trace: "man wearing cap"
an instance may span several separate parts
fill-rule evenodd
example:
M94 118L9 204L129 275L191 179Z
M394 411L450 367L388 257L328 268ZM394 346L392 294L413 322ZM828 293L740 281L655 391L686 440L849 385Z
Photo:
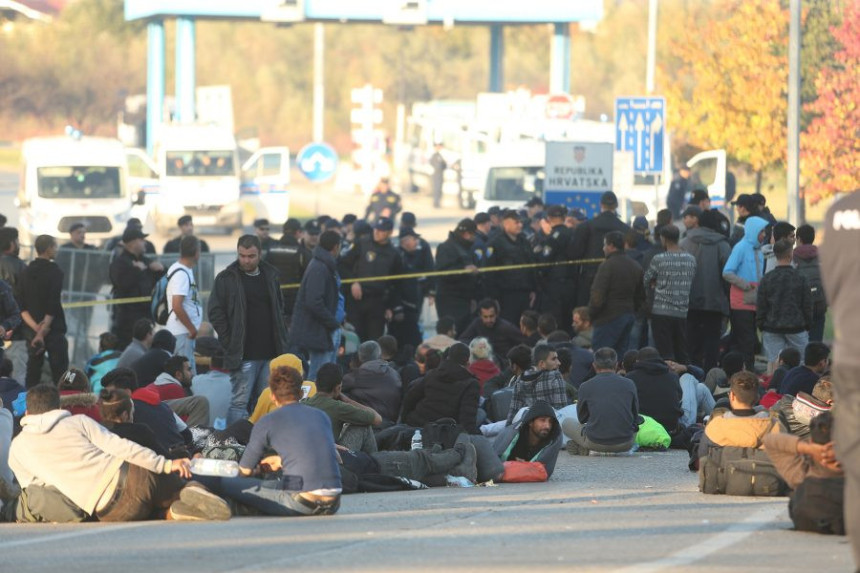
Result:
M534 268L517 268L512 270L494 272L487 280L487 294L499 302L501 307L500 316L512 324L518 324L522 312L535 307L537 292L536 273ZM507 210L503 215L503 231L489 243L493 251L488 260L488 267L532 265L535 261L532 249L522 232L522 221L515 210Z
M491 206L487 212L490 217L491 223L491 227L488 233L489 241L496 237L495 236L501 232L501 221L502 209L498 206Z
M541 270L545 295L542 301L541 310L552 314L556 319L558 327L570 333L570 320L576 299L576 270L574 265L566 264L568 249L573 233L565 224L566 208L561 205L550 205L541 224L543 232L546 238L540 257L540 262L557 264Z
M150 297L153 287L165 270L162 264L148 258L144 255L146 249L145 238L149 236L136 227L127 227L122 236L122 250L110 264L109 274L113 288L113 298L118 299L140 297ZM112 331L119 339L119 347L123 348L131 342L134 324L139 318L150 318L150 304L148 300L142 302L119 304L113 306Z
M650 231L647 219L644 216L640 215L634 218L632 228L635 235L635 243L632 247L643 255L653 249L654 245L649 239Z
M400 195L391 190L388 178L383 177L379 182L371 195L370 200L365 213L365 220L372 224L381 218L388 218L393 222L402 209L401 199Z
M304 273L312 257L307 249L302 246L298 238L303 225L296 219L290 218L283 225L283 233L280 239L271 246L266 261L278 270L280 285L298 285L301 281ZM298 286L290 288L282 288L284 301L285 319L289 328L298 290Z
M180 244L182 237L194 235L194 226L192 217L189 215L182 215L177 221L177 226L180 232L180 235L168 241L165 245L163 251L164 254L178 254L180 251ZM200 245L200 253L206 253L210 252L208 244L204 240L198 238Z
M56 264L61 268L67 280L63 286L68 292L67 297L68 302L86 302L94 300L104 281L104 265L108 262L94 245L86 243L86 227L84 223L78 222L71 225L69 229L69 241L60 246L55 259ZM70 334L74 338L73 361L89 360L93 353L89 341L88 332L94 307L92 306L69 309L66 316Z
M119 236L116 236L106 242L104 247L106 251L112 252L111 261L121 253L122 247L122 235ZM126 224L126 230L133 229L142 232L143 225L139 218L133 217L128 220ZM153 243L148 240L144 240L144 248L143 253L147 255L155 255L156 251ZM144 237L149 236L144 233Z
M711 201L707 189L700 184L695 186L691 196L690 205L700 208L702 212L708 211L712 212L714 217L719 221L719 228L721 233L728 238L731 232L731 224L728 218L716 208L711 209Z
M403 212L401 216L400 228L410 228L414 230L417 229L418 224L415 214L411 212ZM418 248L426 253L432 262L432 250L428 242L416 231L416 235L418 239Z
M261 258L265 260L271 247L275 241L270 235L270 224L269 219L261 218L255 220L253 224L256 236L259 238L262 250L261 253Z
M737 213L737 218L729 239L731 247L733 247L744 238L744 223L748 218L759 214L759 204L750 194L740 194L731 204L735 206Z
M603 259L604 236L611 231L618 231L624 236L632 229L617 216L618 200L613 191L607 191L601 196L600 203L601 212L594 219L584 222L577 226L569 250L568 255L571 260L590 259ZM577 306L587 306L589 302L592 283L597 272L598 264L591 263L582 265L578 282L577 295Z
M320 236L322 232L322 227L318 220L314 219L309 219L304 225L301 239L299 240L300 248L302 249L305 259L309 261L312 257L314 248L319 245Z
M565 219L565 224L569 229L574 230L583 222L587 221L588 219L584 212L580 209L571 209L568 213Z
M436 271L469 271L463 273L436 277L436 297L435 302L439 318L448 316L454 319L457 332L462 332L468 325L475 310L479 287L478 278L478 261L473 248L477 227L474 221L468 218L460 221L453 231L449 232L448 239L437 247L436 258Z
M349 321L356 327L356 331L362 341L375 340L384 334L386 322L391 320L395 310L400 310L401 283L396 280L374 280L374 277L384 277L402 274L402 261L390 238L393 231L393 220L386 217L381 217L376 220L371 237L363 237L342 257L340 262L341 276L345 279L358 279L350 284L346 307Z
M492 228L492 223L490 215L484 212L480 212L475 215L474 220L476 226L475 239L472 247L478 262L478 266L485 266L487 258L489 257L489 245L490 239L489 234Z
M682 165L679 169L671 184L667 194L666 203L667 208L671 211L673 219L679 219L690 188L690 170L686 165Z
M544 203L542 199L538 197L532 197L525 205L529 219L532 219L536 215L544 210Z
M409 344L416 348L421 344L422 338L418 325L419 320L422 310L424 298L434 291L434 278L421 277L401 280L401 287L403 311L394 315L393 320L389 326L389 333L396 338L400 345ZM398 252L402 260L403 272L407 274L430 272L434 271L434 266L432 254L429 249L424 249L420 243L423 239L412 228L401 226L399 233L399 243Z

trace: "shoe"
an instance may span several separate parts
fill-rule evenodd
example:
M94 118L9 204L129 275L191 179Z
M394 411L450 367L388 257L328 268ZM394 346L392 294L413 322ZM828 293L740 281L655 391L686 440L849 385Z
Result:
M578 444L573 440L569 440L566 447L569 454L571 455L586 456L590 453L588 449L583 447Z
M171 512L176 516L174 506L182 502L177 509L181 515L188 516L189 520L229 520L232 514L229 504L224 500L195 482L190 482L180 491L180 500L171 505Z
M474 445L470 443L461 442L455 444L453 449L459 452L462 457L462 461L448 472L453 476L460 476L464 477L473 483L477 483L477 469L476 465L477 459L477 453Z

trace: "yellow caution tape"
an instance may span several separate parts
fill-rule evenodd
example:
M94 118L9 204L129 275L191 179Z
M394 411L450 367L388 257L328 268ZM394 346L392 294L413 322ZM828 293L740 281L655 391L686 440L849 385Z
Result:
M600 258L544 263L532 263L506 266L480 267L473 271L465 269L411 273L396 275L343 279L341 284L350 284L356 282L371 282L401 280L420 278L499 272L532 268L544 268L558 266L592 264L597 264L606 260ZM74 302L62 304L64 309L82 308L105 305L118 305L140 303L148 303L152 300L150 296ZM300 283L283 284L280 289L296 289L300 287ZM210 295L209 291L198 293L202 296Z

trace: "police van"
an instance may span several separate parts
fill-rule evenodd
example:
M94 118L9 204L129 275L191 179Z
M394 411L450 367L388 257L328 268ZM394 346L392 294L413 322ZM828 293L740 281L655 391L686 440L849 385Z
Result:
M87 227L87 242L99 243L122 232L134 206L144 200L142 194L133 193L129 188L125 148L119 140L110 138L83 136L77 130L69 129L66 136L32 138L23 142L20 183L16 203L20 211L19 235L22 244L32 244L38 235L45 234L61 237L67 234L74 223L82 223Z

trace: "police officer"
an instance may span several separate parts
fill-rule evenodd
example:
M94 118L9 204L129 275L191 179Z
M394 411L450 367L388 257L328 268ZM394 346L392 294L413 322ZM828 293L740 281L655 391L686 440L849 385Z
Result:
M430 293L431 279L424 277L405 279L401 281L402 303L402 312L395 314L393 320L389 326L389 333L395 337L400 345L409 344L416 348L421 344L422 338L418 323L422 311L424 298ZM402 260L404 273L409 274L433 271L433 257L429 249L424 249L421 244L422 238L410 227L401 227L399 233L399 244L398 251Z
M480 212L475 215L474 220L476 227L475 237L473 245L473 250L476 256L478 267L486 266L487 260L491 252L489 248L490 237L489 236L492 226L491 219L488 213Z
M555 318L560 329L571 331L570 321L575 304L576 278L574 265L566 264L559 264L542 269L540 273L544 287L541 308L542 312L551 313ZM568 250L573 233L565 224L567 209L561 205L549 205L541 224L544 237L543 246L538 261L548 263L563 263L568 260Z
M457 332L463 332L471 321L472 314L476 309L476 302L479 294L478 263L473 247L477 227L474 221L468 218L460 221L454 230L449 233L448 239L438 246L436 254L436 271L445 271L464 270L470 272L436 277L436 301L437 313L440 318L448 316L454 320Z
M501 307L500 316L509 322L517 325L523 311L534 307L537 295L537 288L534 268L521 268L496 272L487 279L487 294L498 301ZM513 266L535 263L532 248L522 232L523 226L522 219L516 210L506 210L502 216L502 232L491 241L490 246L493 250L488 261L488 267Z
M312 219L305 223L303 230L302 237L299 243L308 263L312 258L314 249L319 243L322 227L318 220Z
M402 207L400 195L391 190L388 178L382 178L377 185L372 194L367 208L365 214L366 221L371 224L384 217L394 221L402 209Z
M262 250L261 253L261 258L265 259L270 249L276 241L270 236L270 224L269 219L261 218L255 220L253 223L255 234L260 240Z
M283 224L283 233L280 239L270 247L269 252L265 260L276 268L279 273L279 284L284 285L296 285L300 283L310 258L300 244L298 238L301 227L300 221L291 217ZM292 288L282 288L284 301L285 319L289 327L295 303L298 287Z
M359 238L350 251L343 255L340 263L341 275L344 279L354 278L359 280L349 285L349 293L347 297L347 318L356 327L356 331L362 341L375 340L384 334L386 322L391 320L395 311L400 312L400 282L393 280L374 280L374 278L401 274L403 266L400 255L390 241L393 230L393 222L390 218L382 217L375 222L371 236Z

